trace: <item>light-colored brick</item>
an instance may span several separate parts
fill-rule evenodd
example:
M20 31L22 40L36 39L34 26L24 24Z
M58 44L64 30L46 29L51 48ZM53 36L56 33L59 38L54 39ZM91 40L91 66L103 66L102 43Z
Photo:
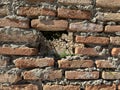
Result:
M120 8L120 0L96 0L96 6L107 8L112 8L116 9Z
M59 60L58 62L59 68L84 68L88 67L89 68L94 66L94 62L91 60L71 60L73 61L67 60Z
M103 85L87 85L85 89L86 90L116 90L116 85L115 84L111 85L107 85L101 84Z
M104 45L109 44L109 38L105 37L100 37L88 36L89 37L81 36L76 36L76 42L80 43L89 44L99 44Z
M80 90L80 86L76 85L64 85L66 86L58 85L44 85L43 88L43 90Z
M24 79L29 80L40 80L38 79L43 80L51 80L52 81L56 79L61 79L62 77L62 71L60 70L56 70L48 69L50 70L43 69L45 70L41 69L32 69L34 70L27 71L26 70L23 74Z
M98 13L97 19L103 21L110 21L119 22L120 20L120 13L100 13L99 15Z
M0 90L39 90L37 85L29 84L25 84L23 85L16 85L6 86L2 86L1 85Z
M59 3L66 5L90 5L91 4L91 0L58 0Z
M36 55L38 52L38 50L34 48L22 47L18 48L6 47L0 47L0 54L5 55Z
M86 48L76 47L75 50L75 54L85 55L94 56L99 56L99 54L95 48Z
M13 27L17 28L15 27L20 28L26 28L24 29L29 28L29 20L20 20L16 19L15 21L15 19L1 18L0 19L0 27L11 26L9 27Z
M0 67L5 67L9 64L10 58L9 57L5 57L1 55L0 58Z
M15 42L15 43L19 42L23 42L26 43L24 42L29 43L37 43L35 42L39 41L40 37L39 39L39 33L34 30L31 30L27 31L29 30L20 29L10 28L9 30L6 28L0 28L0 41L3 42Z
M0 8L0 16L6 16L8 13L8 8L5 6L1 7Z
M108 72L102 72L102 78L105 79L111 80L114 79L112 80L116 79L120 79L120 72L114 72L110 71Z
M111 25L113 26L107 25L105 28L105 32L112 32L110 33L115 32L120 32L120 25Z
M3 83L7 82L11 83L15 83L21 80L22 79L19 75L15 74L10 74L6 73L4 74L0 74L0 82Z
M112 56L116 56L120 55L120 48L113 48L111 52Z
M67 29L68 27L68 22L65 20L54 20L44 21L46 20L41 21L38 19L33 20L31 21L31 25L32 27L40 30L41 31L63 31Z
M58 10L58 17L65 18L78 19L90 19L91 17L91 13L88 11L74 10L68 9L58 8L57 12Z
M89 79L98 79L99 77L99 72L97 71L88 72L84 71L86 72L80 71L66 71L65 73L65 77L66 79L70 79L74 80L75 79L84 79L82 80L86 79L84 80Z
M38 59L34 58L19 58L15 60L14 59L14 63L17 68L31 68L40 67L53 66L54 64L54 59L52 58L38 58L40 59L36 58Z
M78 22L74 23L71 23L69 27L69 31L75 31L88 32L102 32L103 30L103 26L101 25L91 23L87 23Z
M120 37L110 37L110 43L114 45L120 45Z
M120 90L120 83L118 86L118 90Z
M98 69L99 68L115 68L115 67L110 61L104 60L96 60L95 63Z
M43 15L41 16L55 16L56 15L55 11L48 9L36 7L20 7L17 12L18 15L32 17L39 16Z

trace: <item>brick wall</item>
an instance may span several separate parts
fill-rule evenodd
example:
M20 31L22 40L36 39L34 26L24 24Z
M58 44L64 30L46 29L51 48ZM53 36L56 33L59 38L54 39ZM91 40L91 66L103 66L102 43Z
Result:
M0 90L120 90L120 0L0 0Z

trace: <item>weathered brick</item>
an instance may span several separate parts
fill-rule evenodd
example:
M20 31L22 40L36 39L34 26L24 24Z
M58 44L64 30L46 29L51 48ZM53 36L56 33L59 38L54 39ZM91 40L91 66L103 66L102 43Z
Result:
M8 64L8 60L1 60L0 58L0 67L6 67Z
M10 58L8 57L0 56L0 67L5 67L9 64Z
M116 56L120 55L120 48L113 48L111 52L112 56Z
M91 13L88 11L74 10L67 9L59 8L58 8L57 12L58 10L58 17L65 18L78 19L90 19L91 17Z
M100 37L88 36L89 37L81 36L76 36L76 42L80 43L89 44L99 44L104 45L109 44L109 38L105 37Z
M96 5L100 7L109 8L116 8L114 9L119 8L120 8L120 0L96 0Z
M39 39L39 33L34 30L28 30L30 31L21 29L9 28L11 29L4 28L0 28L0 41L5 42L15 42L15 43L19 42L23 42L26 43L24 42L30 43L34 43L38 41L39 41L40 37Z
M50 2L51 3L55 1L56 0L46 0L48 1L44 0L26 0L27 3L38 4L36 3L47 2L47 3Z
M6 16L8 13L8 8L5 6L1 7L0 8L0 16Z
M120 90L120 83L118 86L118 90Z
M112 32L110 33L115 32L120 32L120 26L118 25L111 25L113 26L107 25L105 28L105 32Z
M43 88L43 90L80 90L80 86L76 85L64 85L66 86L58 85L44 85Z
M6 47L0 47L0 54L5 55L36 55L38 52L38 50L34 48L22 47L18 48Z
M86 48L76 47L75 50L75 54L87 55L92 56L99 56L99 54L95 48Z
M14 83L20 81L22 78L17 74L10 74L6 73L4 74L0 74L0 82L3 83L1 82L5 83L4 82Z
M96 60L95 63L98 69L99 68L115 68L115 67L110 61L102 60Z
M56 15L55 11L49 9L36 7L20 7L17 12L18 15L31 17L40 16L40 15L45 16L55 16Z
M120 13L100 13L102 14L98 14L97 19L103 21L110 21L119 22L120 20Z
M16 19L15 21L15 19L1 18L0 21L0 27L10 26L11 27L24 28L29 28L29 21L27 20L20 20Z
M23 74L24 79L29 80L39 80L37 79L46 80L50 80L61 79L62 77L62 71L60 70L56 70L48 69L50 70L43 69L45 70L41 69L32 69L34 70L27 71L26 70Z
M59 60L58 62L59 68L84 68L88 67L89 68L94 66L94 62L91 60L71 60L73 61L67 60Z
M76 71L66 71L65 74L65 78L68 79L98 79L99 77L99 72L95 71L90 72Z
M111 85L107 85L101 84L103 85L87 85L85 89L86 90L116 90L116 85L115 84Z
M91 4L91 0L58 0L58 2L63 4L66 5L90 5Z
M120 79L120 72L114 72L110 71L108 72L102 72L102 78L105 79L111 80L112 79Z
M54 64L54 59L52 58L38 58L40 59L36 58L38 59L34 58L19 58L15 60L14 59L15 66L18 68L31 68L40 67L53 66Z
M26 84L22 85L16 85L6 86L2 86L1 85L0 90L39 90L38 87L38 86L31 84Z
M31 22L31 26L34 28L38 29L42 31L63 31L67 29L68 27L68 22L65 20L54 20L44 21L46 20L41 21L38 19L33 20Z
M102 32L103 31L103 27L104 26L91 23L86 23L86 24L81 22L77 22L75 23L71 23L69 27L69 31L75 31L88 32Z
M110 37L110 43L114 45L120 45L120 37Z

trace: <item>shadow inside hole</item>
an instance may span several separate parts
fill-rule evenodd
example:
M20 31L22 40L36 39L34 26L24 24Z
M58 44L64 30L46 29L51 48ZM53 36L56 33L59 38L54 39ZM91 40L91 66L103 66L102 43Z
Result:
M46 57L47 56L57 58L62 58L69 55L68 52L69 54L69 46L68 48L65 44L67 44L68 43L65 39L67 38L61 38L63 34L64 35L68 36L68 32L66 31L53 32L49 31L45 32L47 31L42 31L44 32L40 32L43 34L43 38L41 38L40 45L39 49L40 47L40 52L42 56ZM60 48L60 49L64 49L61 53L61 50L55 48L57 48L61 45L58 44L62 42L63 43L64 43L63 47L64 45L64 47ZM68 53L66 53L67 50ZM70 54L71 56L71 53Z

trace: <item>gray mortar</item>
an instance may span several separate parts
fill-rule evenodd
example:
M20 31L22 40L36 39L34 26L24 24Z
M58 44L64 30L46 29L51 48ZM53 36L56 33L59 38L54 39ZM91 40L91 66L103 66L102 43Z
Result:
M27 20L27 18L22 17L18 17L16 14L18 8L22 6L33 6L43 8L49 8L56 11L57 7L73 9L81 10L85 10L92 11L94 18L91 18L91 20L83 21L86 25L90 22L103 25L119 25L120 23L112 22L104 22L100 20L97 19L97 17L103 15L104 12L110 12L110 9L107 9L99 8L95 6L95 1L97 0L91 0L93 1L91 5L86 6L82 5L76 5L78 6L70 5L70 6L53 3L39 3L35 4L27 3L26 0L0 0L0 5L6 5L10 6L8 7L10 12L6 18L11 19L23 20ZM101 79L97 80L81 81L71 81L64 78L60 80L56 80L52 82L47 81L49 82L46 83L50 85L55 84L66 85L70 84L75 85L80 85L82 89L83 88L84 88L86 84L94 85L98 85L103 84L109 85L113 83L117 84L120 83L120 80L115 80L109 81ZM120 71L120 57L112 57L110 54L109 57L108 57L105 55L108 55L109 54L109 50L104 48L104 46L96 45L94 47L96 51L100 52L100 56L101 55L105 56L105 60L107 57L108 60L109 61L113 63L116 68L115 71ZM6 27L4 28L0 28L0 31L4 32L4 31L8 34L12 33L8 30L11 30L13 32L18 32L25 35L31 33L35 35L39 34L41 37L40 38L43 44L41 45L45 45L47 44L49 45L47 40L44 39L42 39L46 37L41 36L41 33L40 33L35 30L30 31L32 30L27 31L23 29L21 29L15 28ZM81 32L76 34L76 35L89 36L93 35L94 36L103 36L108 37L117 35L120 36L120 32L116 32L111 34L105 33L85 33ZM9 73L15 74L21 72L21 70L17 68L13 68L11 65L11 67L5 68L0 68L0 72L1 74L6 72ZM87 56L76 55L74 56L67 56L66 58L62 58L62 60L78 60L91 59L91 57ZM34 72L36 76L41 77L45 73L49 73L49 71L53 69L49 68L47 69L37 69L33 70L33 74ZM102 71L102 69L99 69L95 67L91 68L81 69L75 69L78 71ZM9 44L5 44L2 46L9 46L14 48L19 47L29 47L25 45L27 44L20 45L18 44L13 44L7 43ZM56 17L42 16L37 17L41 20L46 19L46 20L50 20L57 19ZM68 19L69 23L72 22L81 21L83 20L76 20ZM6 57L0 56L0 60L2 59L6 59ZM114 10L115 13L116 12L120 12L119 8L118 10ZM20 57L23 58L33 58L31 57ZM37 58L44 57L42 56L38 56ZM80 45L78 46L84 47L84 45ZM17 58L16 56L12 56L12 57ZM45 40L45 43L43 43L44 41L42 40ZM44 77L47 78L47 75ZM53 41L57 41L59 40L55 40ZM61 40L60 38L59 43ZM107 48L109 46L108 44ZM113 13L113 10L111 10L112 11ZM78 45L73 45L76 46ZM103 13L101 13L102 11ZM65 43L64 45L66 45ZM41 48L43 48L42 46ZM47 50L46 48L45 50ZM43 49L42 51L44 51ZM101 59L100 57L99 59ZM56 66L55 68L57 68ZM75 33L74 34L75 36ZM12 68L14 69L11 69ZM6 84L7 86L7 83Z
M17 20L22 21L26 21L30 19L24 17L13 15L9 15L5 17L6 19Z
M22 70L17 68L13 68L9 70L5 73L11 74L15 74L20 75L22 71Z

